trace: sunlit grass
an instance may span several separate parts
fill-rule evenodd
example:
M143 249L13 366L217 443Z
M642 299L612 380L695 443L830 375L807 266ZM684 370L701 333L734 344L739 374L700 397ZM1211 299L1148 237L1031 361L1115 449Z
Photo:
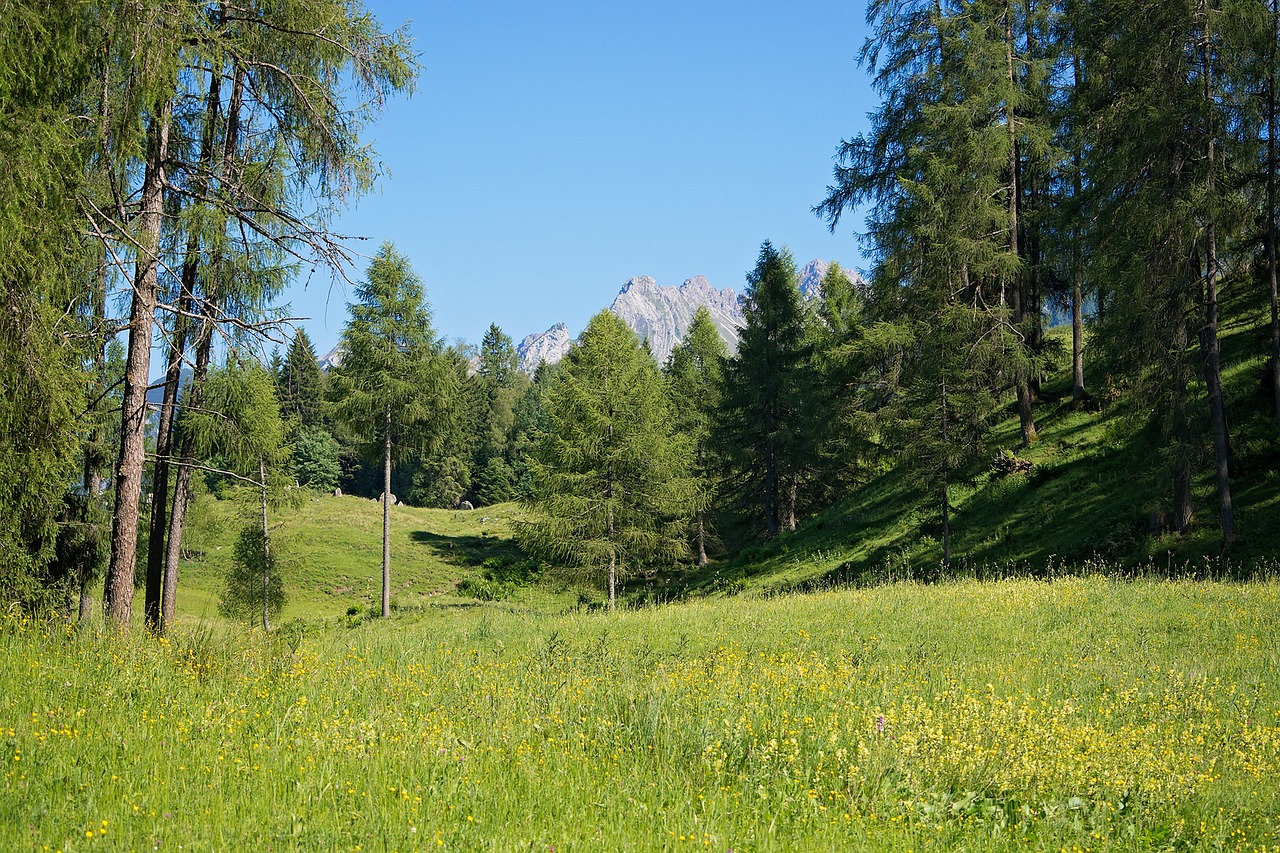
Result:
M1280 624L1280 584L1124 581L1092 577L1044 582L906 584L769 600L721 600L607 615L536 615L492 608L434 609L346 628L334 622L299 633L186 633L165 644L134 636L123 642L10 615L0 631L0 734L7 748L0 800L0 849L368 850L489 849L941 850L1280 849Z

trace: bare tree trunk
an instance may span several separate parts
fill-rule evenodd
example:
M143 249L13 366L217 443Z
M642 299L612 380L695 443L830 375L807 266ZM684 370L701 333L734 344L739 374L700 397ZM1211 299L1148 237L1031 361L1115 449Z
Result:
M1179 316L1173 337L1173 355L1172 368L1174 372L1172 411L1172 439L1175 449L1172 472L1174 495L1174 526L1178 533L1186 533L1190 528L1193 518L1193 509L1191 491L1191 449L1190 432L1187 415L1187 395L1189 379L1186 360L1188 339L1185 319Z
M1082 157L1077 145L1073 153L1073 195L1077 205L1072 228L1072 366L1073 376L1072 399L1078 402L1086 397L1083 351L1083 264L1079 221L1081 217L1080 202L1083 194ZM1082 72L1079 55L1073 55L1074 84L1078 89L1082 84Z
M1277 288L1277 258L1276 189L1277 173L1275 138L1277 130L1276 81L1277 45L1280 41L1280 2L1272 0L1271 8L1272 24L1269 53L1267 92L1267 120L1268 134L1267 157L1267 246L1270 287L1271 317L1271 364L1272 384L1277 426L1280 427L1280 301Z
M793 473L788 479L786 527L787 531L794 532L797 528L797 519L796 510L798 495L798 475Z
M190 482L193 471L194 445L191 436L185 434L182 438L174 493L173 506L169 521L163 584L160 632L166 631L172 626L176 611L176 599L182 538L190 495ZM204 383L211 357L213 331L219 315L222 297L217 258L210 258L205 278L204 303L196 347L195 360L189 393L189 406L200 407ZM225 174L238 146L239 119L243 85L243 73L238 67L234 74L219 170L219 174Z
M608 573L609 611L612 612L616 611L616 553L614 541L616 536L612 504L608 510L608 533L611 546Z
M1205 322L1200 335L1204 361L1204 370L1209 401L1215 460L1215 477L1219 502L1219 512L1224 542L1228 547L1236 538L1229 469L1229 441L1221 381L1220 358L1220 342L1218 334L1218 265L1214 214L1210 211L1206 229L1207 251L1203 293L1204 297ZM1210 40L1206 16L1206 32L1202 56L1204 107L1208 118L1209 136L1207 150L1209 172L1208 187L1209 197L1213 198L1216 188L1215 171L1216 165L1214 136L1216 129L1212 120L1212 68L1209 56Z
M697 565L702 568L708 564L708 559L705 547L705 529L704 518L702 510L698 510L696 514L696 534L697 556Z
M156 460L153 471L153 497L147 564L145 592L145 619L148 630L159 632L162 615L163 581L168 526L170 458L173 450L175 411L190 315L194 304L194 293L200 253L199 235L192 230L188 237L180 279L180 294L169 349L156 446ZM216 65L211 69L199 158L201 169L207 169L212 160L216 126L220 109L221 73ZM194 192L198 197L207 191L207 181L201 171L193 179Z
M142 482L145 463L146 402L151 343L157 300L160 233L163 223L163 191L172 105L166 101L151 118L147 132L148 148L139 212L134 285L129 327L129 342L125 376L120 448L116 473L116 496L113 520L111 558L104 585L104 613L109 623L118 630L126 630L131 616Z
M386 405L384 423L384 483L383 506L383 548L382 571L382 617L390 617L390 511L391 489L391 434L392 418L390 404Z
M1019 238L1019 205L1021 192L1018 148L1016 131L1014 98L1016 93L1016 80L1013 55L1013 9L1010 0L1005 1L1005 38L1008 99L1006 106L1006 119L1009 150L1008 169L1009 188L1008 207L1008 243L1010 251L1017 257L1021 257ZM1037 439L1032 410L1032 397L1028 371L1019 366L1016 371L1014 378L1023 445L1028 446ZM1007 300L1011 305L1013 322L1020 330L1026 320L1026 305L1022 278L1020 274L1012 277L1006 288L1002 289L1002 305L1004 301L1003 294L1007 289Z
M949 427L947 365L947 349L944 336L941 336L941 356L940 407L940 436L944 455L942 468L943 474L940 492L941 501L943 544L943 568L949 568L951 560L950 519L949 495L948 491L950 471L946 456L949 451Z
M270 568L271 561L269 539L267 493L265 467L263 459L260 454L258 461L261 507L261 519L263 539L263 609L262 616L264 633L270 632L269 612Z

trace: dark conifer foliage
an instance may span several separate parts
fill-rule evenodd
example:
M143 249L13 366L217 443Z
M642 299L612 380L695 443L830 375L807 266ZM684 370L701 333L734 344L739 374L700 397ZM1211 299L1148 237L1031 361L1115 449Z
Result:
M724 396L716 432L716 444L724 460L731 489L756 520L760 532L771 537L796 527L798 493L810 455L809 431L805 427L816 417L806 396L809 359L811 353L795 265L790 253L767 242L762 245L755 268L748 274L744 305L746 320L737 354L726 363Z

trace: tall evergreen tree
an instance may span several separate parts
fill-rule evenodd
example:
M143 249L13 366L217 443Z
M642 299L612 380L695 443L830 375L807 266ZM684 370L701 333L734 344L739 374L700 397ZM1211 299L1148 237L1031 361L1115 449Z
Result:
M685 513L683 509L690 485L687 475L687 449L673 433L659 373L651 357L645 353L631 330L616 316L604 310L591 319L578 342L564 358L545 396L546 427L539 434L532 464L538 483L536 494L527 504L533 516L517 528L523 547L545 559L576 567L607 582L610 610L616 606L617 580L637 571L652 560L673 561L689 552L683 534Z
M767 536L796 528L797 499L803 468L809 463L811 449L806 425L814 413L806 407L805 388L810 350L795 265L789 252L766 242L762 245L755 268L748 274L744 305L745 322L737 354L726 363L723 400L717 430L717 445L723 455L733 488L755 505Z
M304 328L298 328L286 353L277 381L282 414L286 419L293 422L295 431L306 429L323 428L326 422L325 399L325 376L319 365L314 347Z
M692 501L694 550L698 565L703 567L708 563L707 550L708 526L706 512L713 502L717 487L719 463L712 440L712 426L720 405L727 349L706 307L701 305L696 311L683 340L672 353L666 368L668 393L675 430L691 443L693 455L691 473L695 490Z
M356 435L363 437L366 454L383 462L383 488L382 616L390 616L390 512L392 464L413 450L432 452L444 439L456 393L456 374L445 361L441 343L435 336L421 283L408 262L389 242L384 244L369 266L365 280L356 287L357 302L349 306L352 315L341 340L346 353L342 363L331 375L335 403L333 416Z

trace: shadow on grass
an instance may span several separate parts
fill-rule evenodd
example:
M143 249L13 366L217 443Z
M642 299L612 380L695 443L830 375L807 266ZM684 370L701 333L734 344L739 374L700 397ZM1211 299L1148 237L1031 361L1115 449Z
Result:
M513 540L489 536L465 535L449 536L416 529L409 534L413 542L430 548L442 561L456 565L479 567L487 560L494 559L516 560L525 557L524 553Z

